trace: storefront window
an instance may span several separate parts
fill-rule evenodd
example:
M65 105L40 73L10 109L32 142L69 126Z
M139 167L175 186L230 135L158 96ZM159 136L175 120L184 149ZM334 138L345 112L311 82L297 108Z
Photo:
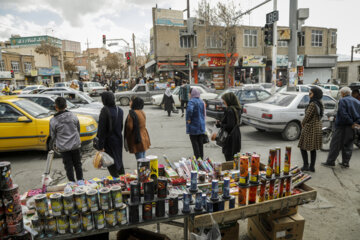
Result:
M212 81L212 70L199 70L198 73L198 82L199 84L203 84L207 86L210 86Z

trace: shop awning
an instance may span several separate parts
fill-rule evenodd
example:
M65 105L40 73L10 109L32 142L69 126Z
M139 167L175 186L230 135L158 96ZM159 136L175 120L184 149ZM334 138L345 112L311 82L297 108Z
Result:
M156 64L156 61L154 60L153 60L149 61L149 62L145 64L145 69L149 68L150 67L155 64Z

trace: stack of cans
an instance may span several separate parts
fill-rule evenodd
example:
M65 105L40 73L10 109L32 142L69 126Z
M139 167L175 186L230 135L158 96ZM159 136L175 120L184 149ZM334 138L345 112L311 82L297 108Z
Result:
M18 239L30 239L31 237L29 233L24 229L23 218L21 209L20 196L18 190L18 185L13 183L11 176L11 166L10 162L0 162L0 225L0 239L7 237L12 237Z

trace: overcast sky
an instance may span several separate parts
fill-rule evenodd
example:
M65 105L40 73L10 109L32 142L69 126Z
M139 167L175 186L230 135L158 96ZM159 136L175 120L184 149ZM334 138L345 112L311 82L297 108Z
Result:
M0 0L0 41L8 40L12 34L20 34L21 36L50 35L63 39L67 39L81 42L83 51L88 38L90 47L102 47L102 33L108 38L123 38L130 42L132 32L136 35L137 41L149 43L149 31L152 26L151 8L158 4L158 8L169 8L181 10L186 8L186 0L59 0ZM360 8L360 1L356 0L299 0L298 8L310 8L310 16L304 25L338 28L338 54L350 55L351 46L360 44L360 33L355 24L360 22L360 16L358 12ZM241 24L261 26L265 25L265 14L272 11L273 3L269 2L252 13L243 17ZM278 7L280 14L279 24L287 27L289 20L289 0L278 0ZM242 10L246 10L264 1L265 0L233 0L240 4ZM191 0L191 15L194 16L198 1ZM115 46L108 49L115 52L122 49ZM218 0L211 0L212 5Z

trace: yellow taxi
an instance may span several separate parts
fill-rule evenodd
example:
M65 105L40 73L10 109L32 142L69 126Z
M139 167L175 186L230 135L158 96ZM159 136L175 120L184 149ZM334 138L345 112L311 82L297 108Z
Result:
M13 96L0 96L0 152L24 150L40 150L47 151L52 148L50 139L49 134L50 120L53 116L53 112L33 102ZM82 143L86 143L89 142L95 138L97 131L97 123L91 116L77 115L80 123L80 135Z

